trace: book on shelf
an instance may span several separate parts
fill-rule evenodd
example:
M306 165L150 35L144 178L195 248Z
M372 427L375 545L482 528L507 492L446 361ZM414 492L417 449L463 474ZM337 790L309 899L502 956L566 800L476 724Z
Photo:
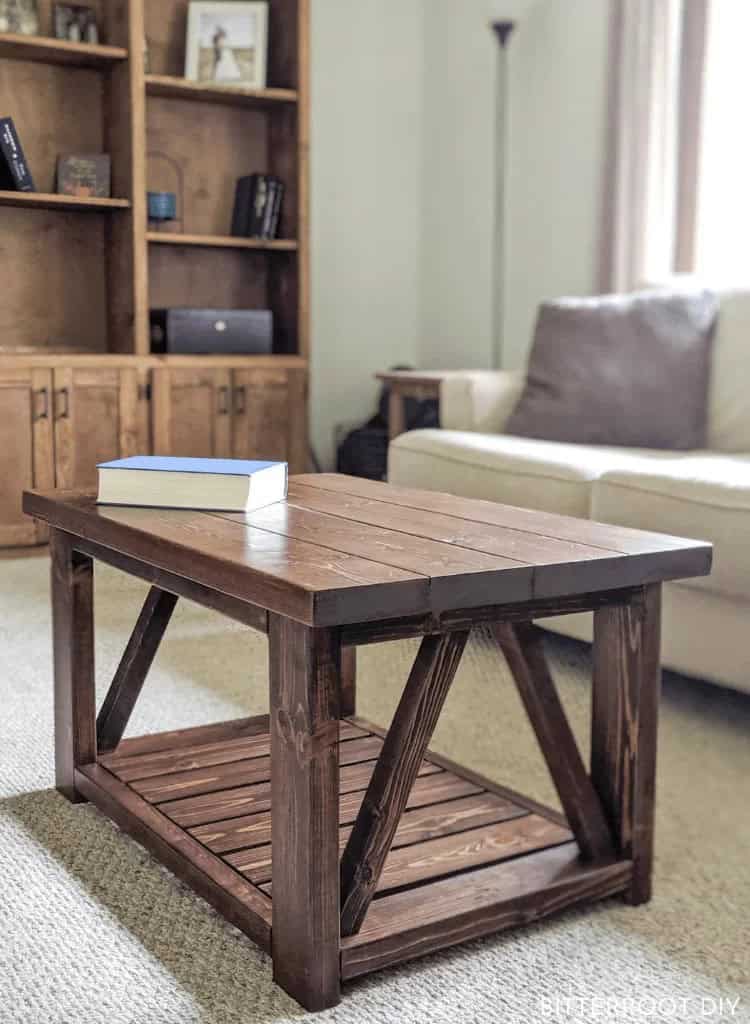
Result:
M274 240L277 236L285 187L282 181L274 176L262 174L253 174L242 177L237 181L231 231L233 236Z
M9 117L2 117L0 121L0 189L14 191L34 192L35 188L34 184L13 119Z
M56 176L57 193L81 197L106 198L111 197L111 157L107 154L71 154L58 156Z
M135 456L98 465L99 487L98 504L236 512L247 512L284 500L287 495L288 467L285 462L143 456Z

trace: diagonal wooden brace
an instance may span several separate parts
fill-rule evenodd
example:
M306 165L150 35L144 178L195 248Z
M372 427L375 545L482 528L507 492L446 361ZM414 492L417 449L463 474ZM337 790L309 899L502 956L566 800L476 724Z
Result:
M354 826L341 859L341 933L345 936L358 933L374 895L399 822L440 714L470 632L465 630L424 638L384 743Z
M97 743L100 753L114 750L121 740L148 673L175 608L177 597L156 587L151 587L97 718Z
M614 853L612 838L599 797L586 770L550 673L544 652L542 631L530 623L513 624L501 623L493 626L493 630L509 665L566 815L584 858L594 860L611 857Z

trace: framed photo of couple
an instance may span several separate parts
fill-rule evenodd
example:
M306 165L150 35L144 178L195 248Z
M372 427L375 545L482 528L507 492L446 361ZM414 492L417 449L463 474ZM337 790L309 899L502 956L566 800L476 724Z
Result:
M211 82L221 86L262 89L266 87L266 74L268 31L268 4L264 2L241 2L237 0L192 0L189 5L186 46L185 77L191 81Z

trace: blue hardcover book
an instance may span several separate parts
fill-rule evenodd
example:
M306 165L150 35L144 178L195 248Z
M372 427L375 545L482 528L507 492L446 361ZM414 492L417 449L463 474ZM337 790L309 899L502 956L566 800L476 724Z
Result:
M288 468L286 462L185 458L150 456L137 456L98 465L99 483L98 503L105 504L240 512L249 511L286 499Z

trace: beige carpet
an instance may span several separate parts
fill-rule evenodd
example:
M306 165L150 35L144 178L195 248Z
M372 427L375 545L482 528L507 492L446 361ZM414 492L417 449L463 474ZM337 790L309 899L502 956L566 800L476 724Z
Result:
M222 1024L299 1021L306 1014L271 982L270 960L89 806L73 807L52 790L51 670L46 558L0 562L0 1016L1 1024ZM351 984L339 1008L310 1019L355 1024L469 1024L543 1022L750 1021L750 698L673 678L667 680L661 732L656 897L648 908L630 909L615 900L522 930L463 946ZM191 605L180 604L140 704L131 732L153 731L263 711L266 691L265 640ZM549 801L554 796L507 673L495 650L480 637L468 649L433 745L460 761ZM140 585L105 569L97 572L98 668L104 691L145 592ZM361 653L360 712L378 721L387 722L414 652L413 642L367 648ZM588 651L573 642L550 639L550 654L567 708L581 738L587 734Z

